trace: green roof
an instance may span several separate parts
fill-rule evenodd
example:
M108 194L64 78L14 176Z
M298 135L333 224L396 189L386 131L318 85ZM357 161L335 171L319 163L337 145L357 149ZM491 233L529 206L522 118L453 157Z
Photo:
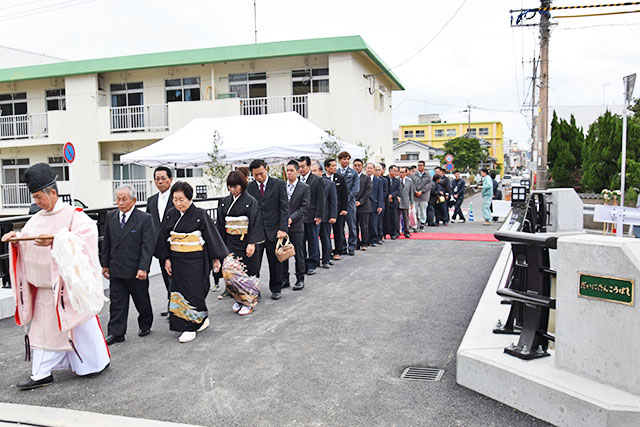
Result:
M37 79L51 78L129 70L223 62L240 61L293 56L339 53L344 52L363 52L388 76L397 87L391 89L405 90L398 78L360 36L338 37L252 44L154 53L75 61L68 61L49 64L12 68L0 69L0 83Z

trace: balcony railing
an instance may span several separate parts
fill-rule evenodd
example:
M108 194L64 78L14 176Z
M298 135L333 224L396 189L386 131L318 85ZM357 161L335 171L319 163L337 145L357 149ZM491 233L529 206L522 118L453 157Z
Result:
M294 111L306 118L308 117L308 95L293 95L291 96L278 96L272 97L250 98L240 99L240 115L258 115Z
M33 138L48 137L48 117L47 113L36 113L34 114L27 114L7 116L0 116L0 140L8 139L27 138Z
M110 107L111 132L157 131L163 131L168 130L168 104L158 104L156 105L145 105L122 107Z
M32 201L31 194L29 191L27 184L21 183L17 183L13 184L2 184L2 208L23 207L27 207L31 205Z
M145 202L150 195L150 189L151 181L143 179L134 179L130 180L113 180L113 198L115 202L115 191L121 186L126 184L131 185L134 189L136 194L136 198L137 202Z

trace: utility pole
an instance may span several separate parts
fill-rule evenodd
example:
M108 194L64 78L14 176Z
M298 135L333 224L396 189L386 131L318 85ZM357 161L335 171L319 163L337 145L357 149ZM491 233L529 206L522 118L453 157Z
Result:
M532 91L531 110L531 121L532 125L531 130L531 162L537 162L536 147L536 95L537 67L537 59L534 51L533 63L532 86L531 93Z
M547 187L547 161L548 139L548 117L549 59L550 19L550 14L548 9L551 5L552 0L541 0L540 25L540 86L539 107L540 111L539 116L539 138L538 153L537 176L537 189L545 190Z

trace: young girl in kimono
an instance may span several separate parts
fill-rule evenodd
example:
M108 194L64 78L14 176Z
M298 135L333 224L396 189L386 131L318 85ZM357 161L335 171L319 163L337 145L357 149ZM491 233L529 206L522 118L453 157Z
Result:
M232 171L227 178L227 184L230 194L220 202L217 224L220 233L229 250L234 256L246 273L246 275L234 275L238 279L242 276L243 280L240 284L235 280L229 281L229 274L226 274L227 292L232 295L235 300L232 310L242 316L250 314L257 303L258 290L256 277L259 272L260 266L259 257L255 255L256 245L265 242L260 210L257 201L246 192L247 184L247 177L241 171Z

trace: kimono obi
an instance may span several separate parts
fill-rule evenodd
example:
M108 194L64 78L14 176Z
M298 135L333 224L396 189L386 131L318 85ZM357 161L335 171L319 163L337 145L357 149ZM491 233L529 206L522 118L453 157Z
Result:
M249 218L246 216L237 216L239 217L225 216L225 230L227 234L232 235L241 235L240 240L244 239L245 234L248 234L249 222Z
M168 240L170 243L170 249L175 252L196 252L203 251L205 243L201 231L197 230L190 233L180 233L171 231Z

